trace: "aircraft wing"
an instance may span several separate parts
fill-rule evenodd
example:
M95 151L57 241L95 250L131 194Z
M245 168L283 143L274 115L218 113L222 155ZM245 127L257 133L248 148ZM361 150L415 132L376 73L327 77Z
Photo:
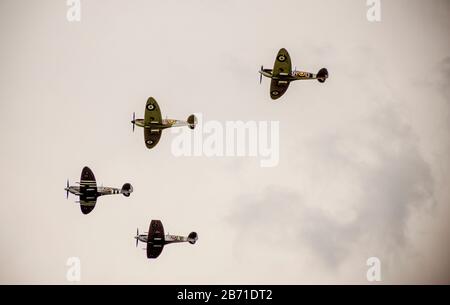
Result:
M165 238L164 229L161 221L159 220L152 220L150 224L148 232L147 257L150 258L157 258L161 253L163 249L165 242Z
M80 196L80 207L83 214L88 214L95 208L96 202L96 197L94 198L88 198L85 196Z
M152 130L151 128L144 128L144 135L145 143L147 148L150 149L157 145L161 137L162 131L161 129L156 129Z
M276 57L272 74L274 79L272 79L270 89L270 95L273 100L277 99L281 97L287 90L289 86L289 81L283 80L283 76L288 76L291 74L292 70L291 60L289 54L286 49L282 48L279 51Z
M287 75L286 76L291 74L292 70L291 60L289 54L286 49L282 48L283 49L280 49L277 55L272 73L274 77L285 75Z
M289 86L290 82L288 81L282 81L274 79L272 79L270 87L270 94L271 98L275 100L281 97L287 90Z
M80 183L80 193L81 193L88 196L96 195L97 193L97 189L95 176L90 168L86 166L87 167L84 167L81 174Z
M81 174L80 183L80 207L83 214L88 214L94 209L98 195L97 190L96 180L94 175L92 171L89 167L84 167Z
M145 125L149 125L152 123L157 124L161 124L162 122L162 117L159 105L153 97L149 97L146 104L145 110L144 123Z

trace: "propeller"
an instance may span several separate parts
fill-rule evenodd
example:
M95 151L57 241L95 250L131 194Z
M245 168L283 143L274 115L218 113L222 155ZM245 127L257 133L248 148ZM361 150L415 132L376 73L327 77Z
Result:
M137 231L135 239L136 239L136 248L138 246L138 242L139 240L138 239L139 235L139 231L137 227Z
M262 82L262 73L260 73L260 85ZM264 70L263 65L261 67L261 72Z
M134 133L135 128L135 112L133 112L133 120L130 122L134 125L133 126L132 128Z
M66 191L66 199L68 199L69 191L69 181L67 178Z

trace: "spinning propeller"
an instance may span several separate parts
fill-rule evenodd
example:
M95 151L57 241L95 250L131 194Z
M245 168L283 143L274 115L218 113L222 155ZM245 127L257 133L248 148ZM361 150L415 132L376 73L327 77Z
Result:
M139 240L138 239L139 235L139 231L137 227L137 232L135 237L136 241L136 248L138 246L138 242Z
M134 133L135 127L135 112L133 112L133 118L131 122L133 125L132 129Z
M262 81L262 73L261 73L264 69L262 64L260 74L260 85Z

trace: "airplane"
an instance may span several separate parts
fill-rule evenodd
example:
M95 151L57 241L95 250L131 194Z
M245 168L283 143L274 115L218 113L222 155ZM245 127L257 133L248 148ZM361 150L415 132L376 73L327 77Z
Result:
M136 248L139 241L147 244L146 250L148 259L154 259L158 257L161 253L164 247L164 245L168 244L184 242L188 242L191 244L195 244L198 239L198 234L195 232L191 232L187 237L167 234L166 236L164 233L164 228L160 220L151 220L148 232L144 232L147 234L139 234L139 229L137 229L136 236L134 237L136 240Z
M270 95L273 100L280 98L287 90L289 86L290 82L298 80L316 79L323 84L328 77L328 72L326 68L321 68L317 74L309 73L311 72L297 71L296 69L292 70L291 61L289 54L286 49L282 48L279 51L276 58L273 69L264 69L263 65L259 71L260 75L260 84L262 81L262 76L266 77L271 78Z
M162 119L161 111L159 105L153 97L149 97L146 103L145 110L145 114L144 119L135 119L135 113L133 113L133 118L131 122L133 125L133 133L136 126L144 128L144 137L145 143L147 148L150 149L156 146L160 139L163 130L168 128L175 127L187 126L191 129L194 129L197 123L197 119L193 114L188 117L186 121L170 119Z
M79 201L81 210L83 214L89 214L94 208L98 197L105 195L118 194L122 194L128 198L133 191L133 186L129 183L125 183L121 189L109 187L102 187L104 186L97 187L96 182L95 176L90 168L86 166L82 171L80 181L78 186L69 186L69 180L67 180L67 185L65 189L66 193L66 200L71 193L79 197Z

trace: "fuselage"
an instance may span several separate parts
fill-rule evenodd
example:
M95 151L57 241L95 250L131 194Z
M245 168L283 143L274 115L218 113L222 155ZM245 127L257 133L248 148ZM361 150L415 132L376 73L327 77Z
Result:
M141 234L139 236L138 234L135 238L144 243L147 243L148 237L147 235Z
M137 126L145 128L148 128L161 130L173 127L186 126L187 122L181 120L169 119L163 119L161 123L155 122L156 123L145 124L145 123L144 119L136 119L134 122Z
M95 195L96 197L105 195L122 194L121 189L110 187L106 187L100 186L96 188L97 190L96 194ZM79 196L84 194L82 192L81 194L80 186L70 186L64 190L68 191L73 194Z
M259 71L263 76L276 80L287 81L291 81L309 79L313 79L317 78L317 75L313 73L301 71L297 71L295 70L290 73L281 74L281 73L277 76L273 76L273 70L271 69L264 69Z
M67 188L65 188L65 190L70 192L71 193L75 195L79 195L81 194L80 191L80 187L78 186L71 186Z
M187 242L188 240L188 238L184 236L180 236L167 234L167 235L164 236L164 239L163 244L167 244L181 242ZM148 241L148 235L142 234L135 236L135 238L144 243L147 243Z

